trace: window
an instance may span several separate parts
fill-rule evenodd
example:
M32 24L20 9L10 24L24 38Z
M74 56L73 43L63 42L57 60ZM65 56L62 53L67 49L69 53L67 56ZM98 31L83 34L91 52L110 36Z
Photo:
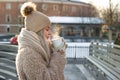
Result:
M66 27L65 27L63 31L64 31L66 37L67 36L74 36L75 34L74 30L75 30L73 26L68 26Z
M6 32L10 32L10 25L7 25Z
M6 3L6 9L9 10L11 9L11 4L10 3Z
M6 15L6 23L10 23L11 21L11 15L7 14L9 15Z
M47 9L47 5L46 4L42 4L42 9L46 11Z
M80 8L80 16L83 16L83 10L84 10L81 6Z
M18 19L19 24L23 24L24 20L24 18L20 15L19 14Z
M64 12L67 11L68 7L67 9L67 6L63 6L63 10Z
M53 5L53 9L54 11L58 11L59 6L57 5Z
M72 12L76 12L76 7L74 6L72 6Z
M69 8L68 6L63 6L63 12L65 16L68 16L69 14L69 10L68 12Z

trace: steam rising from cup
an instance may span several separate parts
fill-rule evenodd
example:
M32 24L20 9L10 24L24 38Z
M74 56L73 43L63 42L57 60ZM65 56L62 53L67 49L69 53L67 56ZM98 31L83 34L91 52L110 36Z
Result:
M58 50L60 48L64 45L63 37L61 37L59 36L61 29L60 25L54 25L53 29L52 30L52 43L54 47L54 48Z
M59 35L61 30L61 26L59 25L54 25L53 29L52 30L52 39L56 39L60 37L60 35Z

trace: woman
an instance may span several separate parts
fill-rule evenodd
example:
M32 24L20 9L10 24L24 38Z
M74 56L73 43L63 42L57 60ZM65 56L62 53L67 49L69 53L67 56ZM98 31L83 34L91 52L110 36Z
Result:
M16 59L16 64L17 72L19 80L64 80L64 68L66 63L65 54L65 49L61 49L57 51L51 51L50 44L49 45L50 31L50 21L47 16L36 10L36 6L35 4L31 2L26 2L28 3L24 3L21 8L21 13L25 18L25 28L22 29L18 37L18 48L19 46L18 53Z

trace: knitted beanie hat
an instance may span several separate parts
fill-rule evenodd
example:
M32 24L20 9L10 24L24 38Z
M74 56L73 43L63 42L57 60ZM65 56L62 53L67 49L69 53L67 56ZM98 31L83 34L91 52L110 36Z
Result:
M23 4L21 8L21 13L23 16L24 18L25 16L25 22L24 20L25 24L25 27L26 29L31 31L36 32L40 31L42 29L47 26L50 26L51 23L48 17L49 16L47 16L44 14L36 10L36 5L34 3L30 2L27 2Z

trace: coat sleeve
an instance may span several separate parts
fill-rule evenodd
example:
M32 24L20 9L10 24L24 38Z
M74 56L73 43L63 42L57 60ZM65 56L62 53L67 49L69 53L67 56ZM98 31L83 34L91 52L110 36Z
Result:
M28 53L33 53L33 54L28 55L27 54L26 59L24 63L23 70L24 72L27 76L28 80L64 80L64 74L63 76L64 72L64 69L66 62L65 56L64 55L56 54L58 53L53 54L53 56L51 58L50 62L48 66L46 66L41 56L41 59L38 59L38 57L33 55L34 53L35 52L31 50L29 50Z

